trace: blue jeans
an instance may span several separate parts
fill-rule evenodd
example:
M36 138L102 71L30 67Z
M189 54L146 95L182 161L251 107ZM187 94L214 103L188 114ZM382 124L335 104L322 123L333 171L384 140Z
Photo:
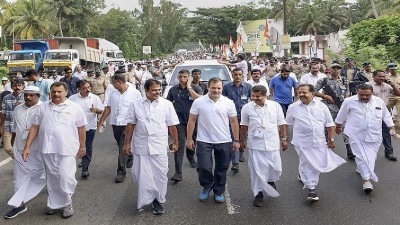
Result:
M384 122L382 120L382 132L383 144L385 148L384 153L385 151L385 155L393 154L393 148L391 140L390 130Z
M93 143L94 138L95 136L96 130L93 129L91 130L86 131L86 154L83 158L82 156L82 171L83 171L87 172L88 170L89 165L92 159Z
M286 116L286 115L288 108L291 103L287 104L279 103L283 111L285 118Z
M198 163L198 167L197 169L199 177L199 181L201 186L206 189L213 188L214 193L217 195L222 195L225 190L226 178L226 174L231 160L232 144L231 142L225 143L216 144L208 143L197 141L196 146L196 152ZM212 170L213 166L213 162L212 151L214 151L214 155L215 163L214 174Z

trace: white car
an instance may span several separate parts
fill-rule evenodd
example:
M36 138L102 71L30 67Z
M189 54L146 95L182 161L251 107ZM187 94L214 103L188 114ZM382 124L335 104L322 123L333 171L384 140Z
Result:
M172 72L172 74L168 80L167 78L167 85L164 90L163 97L166 98L168 94L169 89L179 83L177 76L179 71L183 69L187 69L191 73L193 69L197 69L201 70L202 74L201 78L202 82L208 82L210 78L214 77L218 77L225 83L232 81L232 77L229 68L225 65L220 63L216 60L189 60L177 65Z

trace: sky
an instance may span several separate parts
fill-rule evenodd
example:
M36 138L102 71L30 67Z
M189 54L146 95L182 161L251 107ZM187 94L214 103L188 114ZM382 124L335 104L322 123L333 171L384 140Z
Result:
M253 2L253 1L258 2L258 0L170 0L177 3L179 3L184 7L188 8L190 10L196 10L197 7L209 8L226 6L230 6L238 4ZM117 7L121 8L123 10L132 10L139 7L138 0L105 0L105 2L108 7L108 8ZM154 0L155 3L158 4L160 0ZM357 0L346 0L349 2L354 2Z

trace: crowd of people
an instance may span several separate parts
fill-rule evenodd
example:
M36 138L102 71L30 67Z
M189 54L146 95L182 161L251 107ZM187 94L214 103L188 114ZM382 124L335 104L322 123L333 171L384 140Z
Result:
M319 200L316 190L320 174L329 172L347 162L333 151L335 147L335 134L342 134L346 148L348 160L355 160L364 191L370 192L374 189L371 181L377 182L378 178L374 171L378 151L383 141L386 157L390 160L396 160L391 142L391 136L397 136L394 122L399 122L400 106L400 79L397 74L397 64L389 63L386 71L378 70L372 71L370 63L364 61L362 70L355 66L353 59L347 58L343 67L336 59L328 67L324 61L317 58L254 58L247 61L245 55L239 53L234 61L218 60L232 69L232 81L227 83L216 77L209 79L206 84L201 82L201 69L183 70L178 71L178 84L170 89L165 100L161 95L166 70L173 68L176 64L157 59L151 61L105 66L100 70L78 68L65 68L62 76L52 74L48 71L41 74L34 70L28 70L23 77L16 77L7 85L8 78L3 79L2 108L0 127L6 153L14 159L14 194L7 203L14 208L4 216L9 219L27 211L26 203L47 187L48 197L46 214L51 215L62 212L62 218L70 218L74 213L72 199L77 183L75 176L77 168L81 168L81 180L88 179L93 155L93 144L96 132L102 132L107 126L107 119L118 147L118 157L115 183L125 182L128 168L132 170L134 180L138 186L137 211L143 211L146 205L152 205L154 215L164 214L168 181L168 150L174 153L175 173L169 179L175 182L183 181L182 165L185 153L191 167L197 169L200 186L199 200L206 201L213 190L215 203L223 203L228 169L235 173L240 171L240 162L248 161L254 207L264 206L264 194L274 198L279 196L276 183L282 174L282 166L280 152L288 149L289 143L288 125L294 127L291 142L299 158L299 179L309 191L306 200L311 202ZM82 162L76 166L76 155Z

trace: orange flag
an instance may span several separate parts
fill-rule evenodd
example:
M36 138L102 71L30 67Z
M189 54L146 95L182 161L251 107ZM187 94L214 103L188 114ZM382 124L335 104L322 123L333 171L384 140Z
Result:
M266 23L264 33L264 37L269 38L269 32L268 19L266 19Z

